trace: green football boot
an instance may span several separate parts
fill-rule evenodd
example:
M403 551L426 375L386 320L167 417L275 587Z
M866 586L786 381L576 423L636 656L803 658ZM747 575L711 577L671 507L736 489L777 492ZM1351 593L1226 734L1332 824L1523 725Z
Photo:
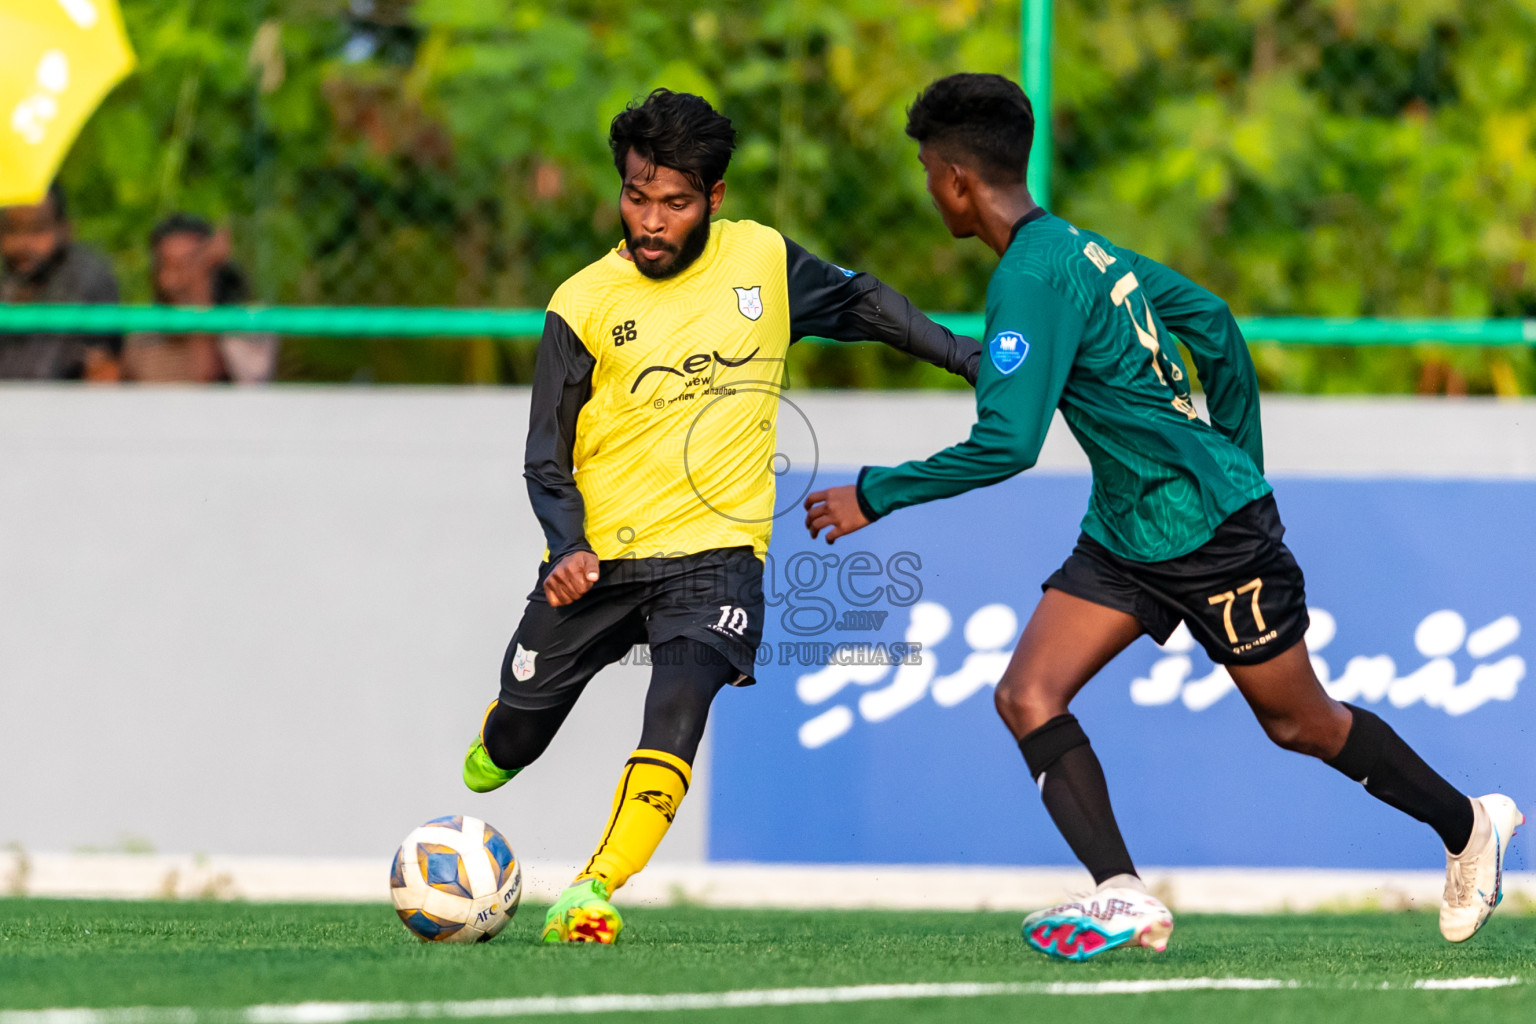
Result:
M542 943L581 942L611 944L616 941L623 927L622 917L609 901L609 893L605 885L597 878L582 878L567 887L547 913L540 939Z
M521 769L500 769L491 759L483 744L484 719L481 732L475 737L466 755L463 766L463 781L469 789L478 793L488 793L500 787L512 779ZM498 703L494 700L486 711L485 720Z

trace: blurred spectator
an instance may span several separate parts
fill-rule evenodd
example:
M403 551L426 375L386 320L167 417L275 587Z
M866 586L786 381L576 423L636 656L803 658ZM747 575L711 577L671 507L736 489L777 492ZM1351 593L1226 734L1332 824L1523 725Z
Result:
M0 208L0 253L4 266L4 277L0 281L0 303L15 304L42 303L118 303L118 284L106 260L97 252L73 240L64 193L56 182L41 204ZM0 334L0 379L62 380L75 379L115 380L115 357L121 346L120 335L41 333Z
M279 340L271 334L215 333L182 334L136 333L129 336L122 355L123 379L146 382L212 382L259 383L271 380L275 372ZM229 234L194 216L178 213L161 222L150 235L153 254L153 288L156 301L162 304L203 307L246 304L250 298L250 288L242 271L229 260L230 244Z

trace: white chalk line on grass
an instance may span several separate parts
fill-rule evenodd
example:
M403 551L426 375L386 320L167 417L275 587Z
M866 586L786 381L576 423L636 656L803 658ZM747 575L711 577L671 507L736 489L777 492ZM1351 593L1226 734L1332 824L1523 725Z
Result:
M1501 978L1479 977L1467 977L1447 979L1423 979L1415 981L1412 988L1424 990L1461 990L1498 988L1521 984L1521 979L1517 977Z
M633 994L529 997L443 1002L317 1002L259 1005L230 1010L177 1007L76 1008L0 1011L0 1024L350 1024L354 1022L412 1019L471 1019L542 1015L551 1016L633 1012L663 1012L850 1003L894 1000L1015 996L1081 996L1132 995L1200 991L1246 991L1351 986L1318 986L1291 979L1217 978L1126 979L1085 982L958 983L895 984L743 990L706 993ZM1407 983L1383 983L1371 989L1466 990L1499 988L1525 984L1520 977L1468 977L1447 979L1422 979Z

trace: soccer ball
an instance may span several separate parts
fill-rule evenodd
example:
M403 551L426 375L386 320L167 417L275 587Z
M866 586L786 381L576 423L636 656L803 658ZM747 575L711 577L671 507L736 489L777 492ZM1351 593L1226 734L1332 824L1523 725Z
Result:
M460 815L436 818L411 831L394 856L390 877L391 895L397 913L406 928L426 942L465 943L489 940L502 930L516 912L521 896L521 869L509 844L498 830L478 818Z

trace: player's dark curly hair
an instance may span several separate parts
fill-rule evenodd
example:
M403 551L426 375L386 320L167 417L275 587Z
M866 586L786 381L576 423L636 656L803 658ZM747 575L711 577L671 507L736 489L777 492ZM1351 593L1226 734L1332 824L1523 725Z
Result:
M631 103L611 121L609 141L616 169L623 178L628 153L632 149L649 165L671 168L681 173L702 192L708 192L724 175L735 147L736 133L729 118L720 114L701 96L659 88L639 103Z
M906 134L950 162L971 165L989 185L1017 185L1025 180L1035 124L1031 103L1019 85L1004 76L994 74L959 73L936 80L921 92L908 111Z

